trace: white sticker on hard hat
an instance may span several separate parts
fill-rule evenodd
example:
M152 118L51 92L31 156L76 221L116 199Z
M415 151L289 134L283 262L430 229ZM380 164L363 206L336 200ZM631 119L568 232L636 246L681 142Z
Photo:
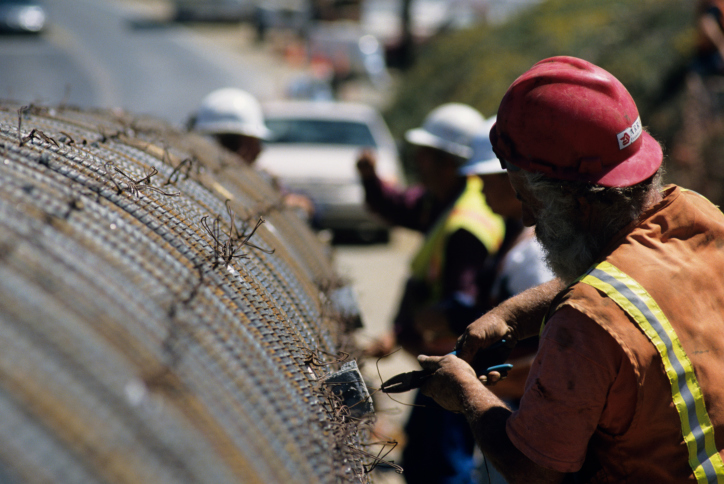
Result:
M630 127L619 133L617 135L618 142L620 151L624 149L636 141L640 136L642 132L642 127L640 117L638 117L636 121Z

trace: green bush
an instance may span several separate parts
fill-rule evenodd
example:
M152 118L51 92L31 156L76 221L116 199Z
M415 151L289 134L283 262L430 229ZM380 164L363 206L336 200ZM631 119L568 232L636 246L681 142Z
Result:
M570 55L588 60L606 69L621 80L636 100L644 125L666 147L680 127L683 80L695 43L693 1L686 0L548 0L502 25L486 26L439 36L418 51L414 67L404 74L396 98L384 114L395 136L400 138L405 130L418 126L429 111L444 102L460 102L469 104L478 109L487 117L495 114L504 92L515 79L539 60L556 55Z

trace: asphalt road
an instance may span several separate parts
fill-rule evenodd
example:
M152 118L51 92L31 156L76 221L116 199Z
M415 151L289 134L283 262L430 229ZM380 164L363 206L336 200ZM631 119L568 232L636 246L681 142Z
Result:
M148 15L148 8L139 2L103 0L45 0L50 28L41 36L0 36L0 97L23 101L50 104L66 103L84 107L119 107L134 113L158 116L176 125L182 124L204 96L213 89L229 86L241 87L263 99L277 96L283 88L284 75L280 76L279 65L262 56L256 56L219 48L218 44L182 25L161 21Z

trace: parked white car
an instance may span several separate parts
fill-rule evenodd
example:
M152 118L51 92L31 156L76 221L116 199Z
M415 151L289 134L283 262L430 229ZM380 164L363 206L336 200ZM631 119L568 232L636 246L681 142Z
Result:
M267 103L263 106L266 124L273 133L272 139L266 142L264 150L255 165L277 176L282 183L294 191L306 194L314 201L318 209L318 221L321 227L339 231L354 231L365 239L387 240L390 228L379 218L368 211L364 205L364 192L356 168L356 162L361 149L370 148L377 154L377 172L382 179L396 183L404 183L404 176L396 145L385 122L377 110L367 105L355 103L328 101L276 101Z

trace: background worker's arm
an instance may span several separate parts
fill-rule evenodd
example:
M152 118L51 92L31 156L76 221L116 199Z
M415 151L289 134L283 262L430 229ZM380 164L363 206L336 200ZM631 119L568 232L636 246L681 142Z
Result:
M423 215L427 205L425 198L426 190L420 185L407 188L393 185L382 180L378 175L376 168L376 161L375 154L370 150L364 150L360 153L357 163L357 168L360 180L365 193L365 204L368 209L385 219L390 225L403 227L423 233L429 229L429 220L425 223Z
M511 412L500 399L487 389L469 364L454 356L449 355L442 357L432 357L422 356L418 358L424 369L436 370L432 378L427 379L422 389L423 393L434 398L438 404L451 411L463 414L468 421L478 444L485 455L506 479L509 484L522 483L561 483L566 474L540 467L527 457L512 444L506 432L506 423Z
M538 334L542 321L546 314L553 299L566 286L561 280L556 278L548 282L527 290L505 301L482 316L469 325L458 341L456 349L458 357L470 363L478 351L503 338L514 344L518 341Z

